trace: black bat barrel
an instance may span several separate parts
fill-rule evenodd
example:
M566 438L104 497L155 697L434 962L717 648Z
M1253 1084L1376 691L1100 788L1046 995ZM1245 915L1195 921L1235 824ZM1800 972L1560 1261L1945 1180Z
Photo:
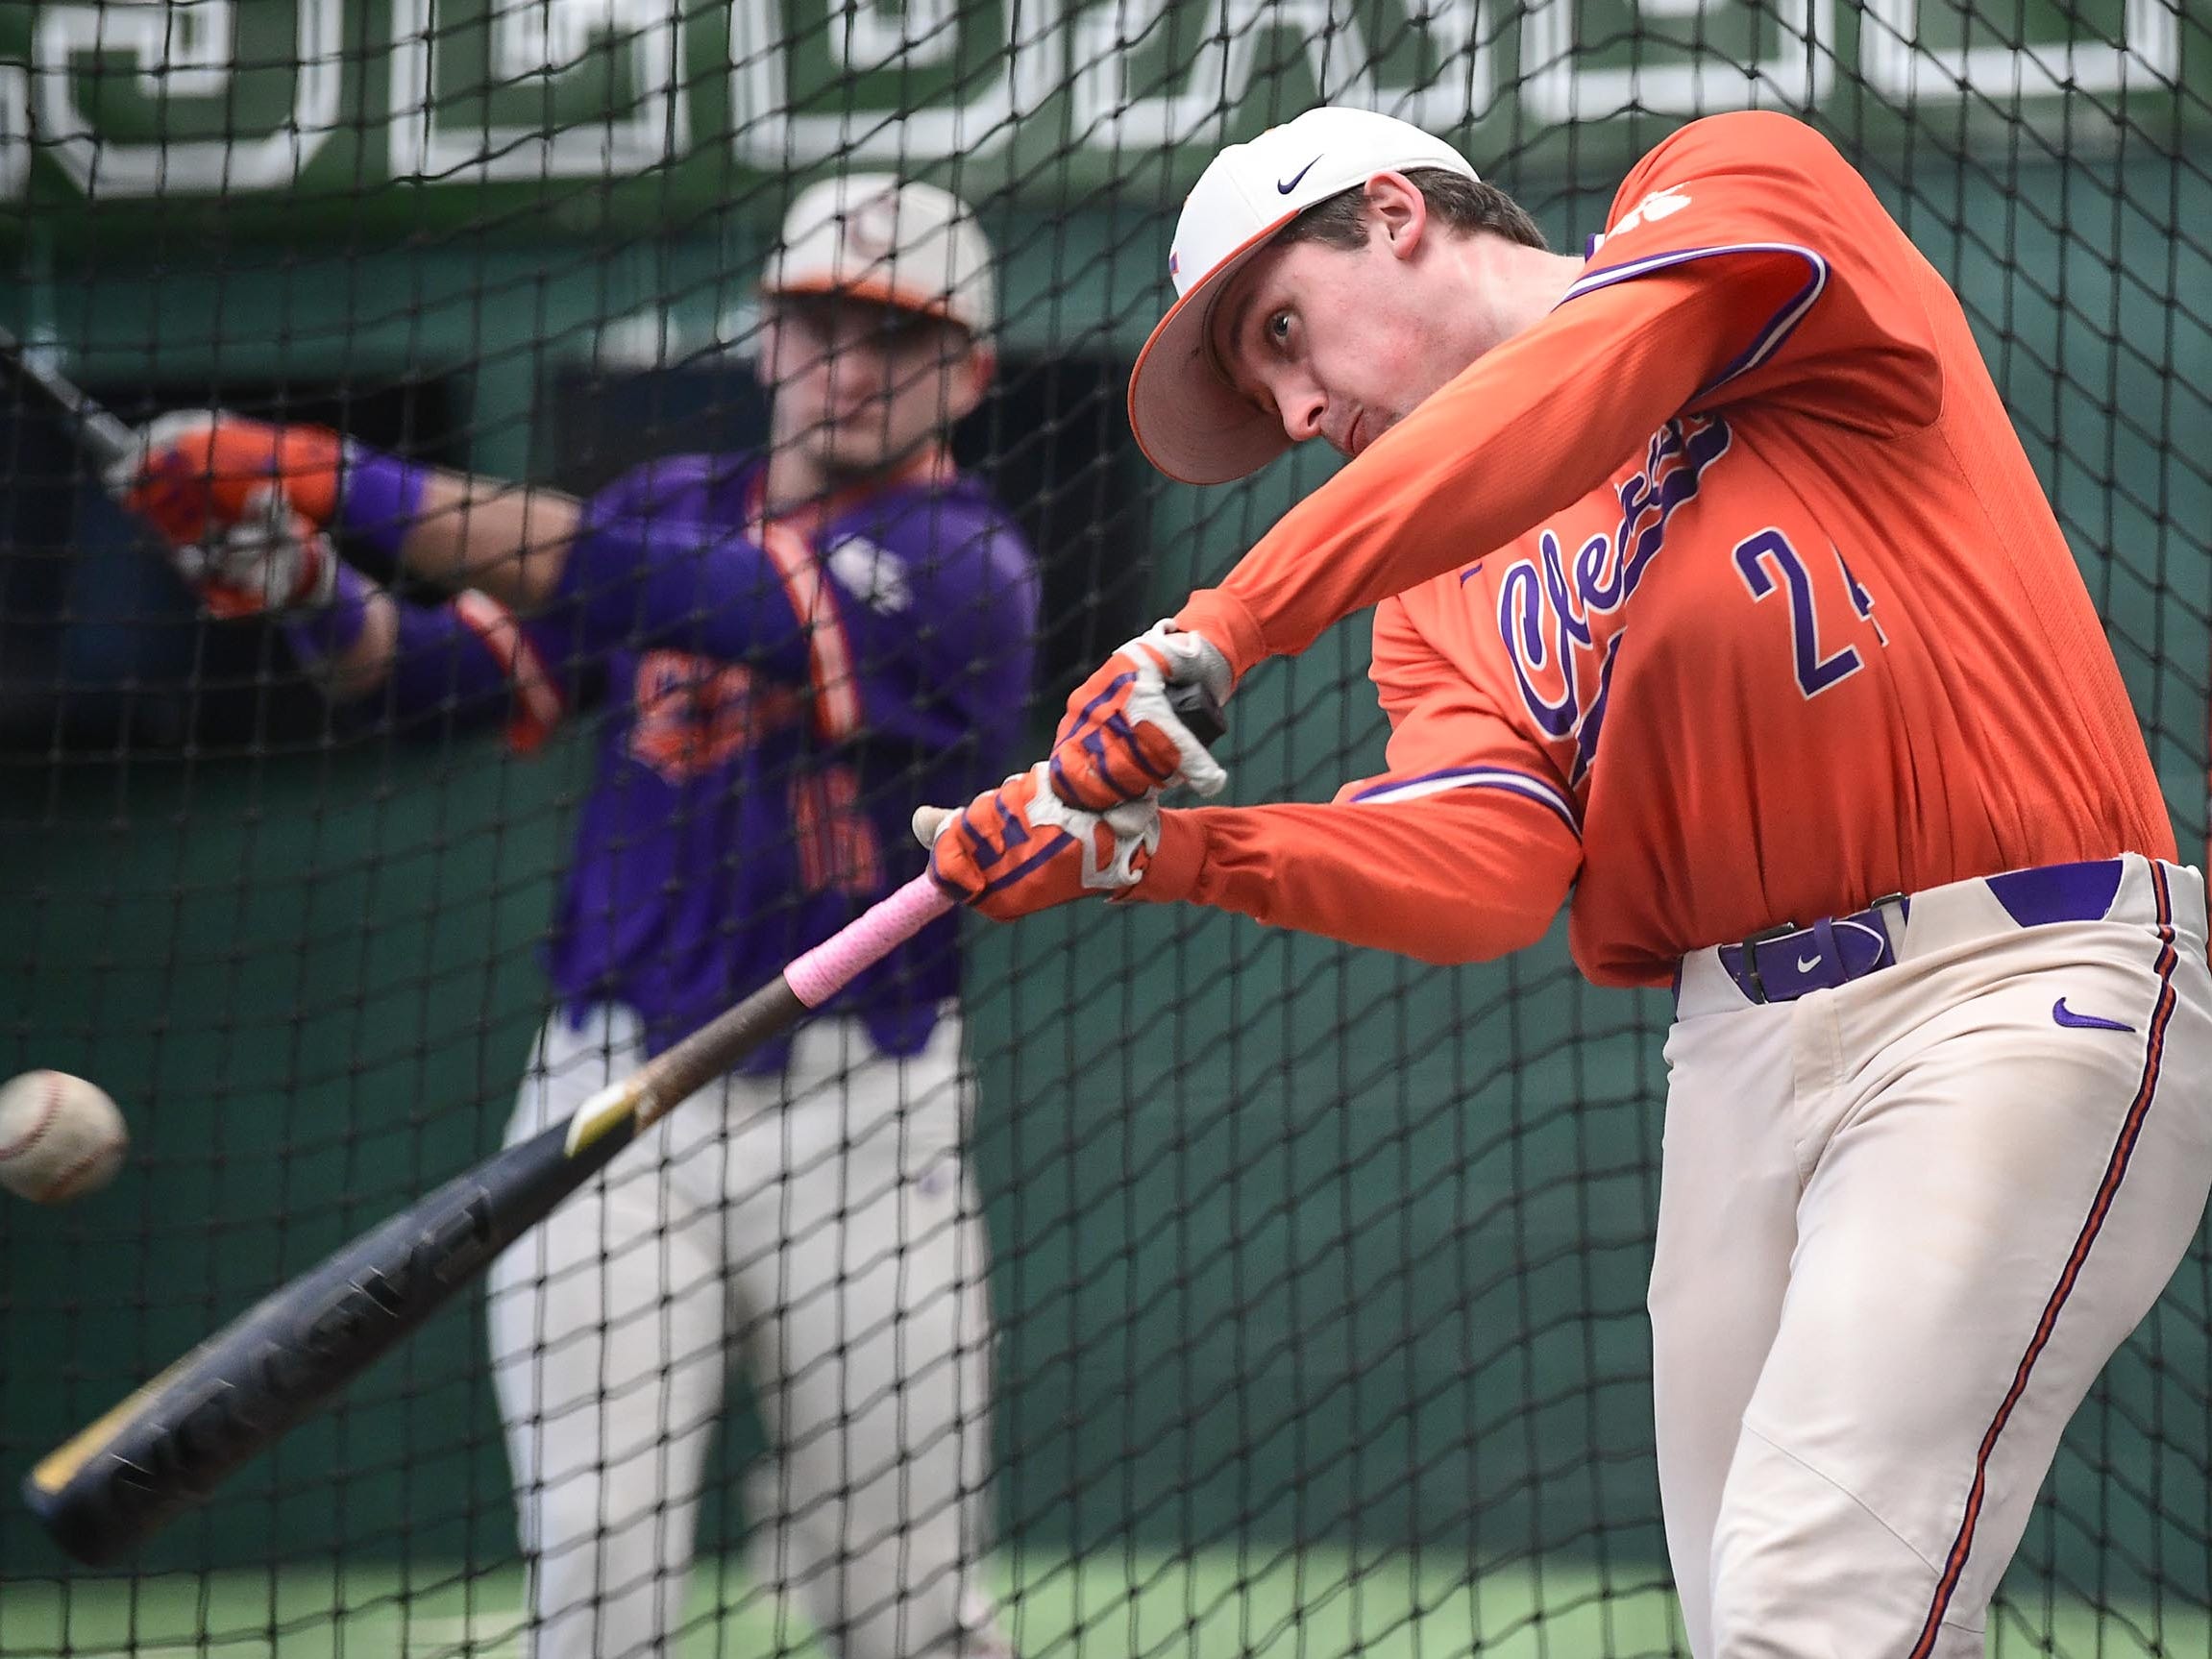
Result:
M566 1153L566 1121L483 1161L263 1299L36 1466L22 1484L24 1500L63 1551L85 1563L101 1566L121 1558L327 1402L478 1277L495 1256L630 1142L635 1127L627 1116L572 1158Z

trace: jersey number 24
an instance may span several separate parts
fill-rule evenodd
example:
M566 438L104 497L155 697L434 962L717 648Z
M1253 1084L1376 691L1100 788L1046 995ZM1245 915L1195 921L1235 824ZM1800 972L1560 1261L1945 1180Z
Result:
M1755 602L1777 591L1775 571L1788 593L1795 675L1801 694L1808 699L1857 671L1863 665L1856 647L1847 645L1830 655L1822 655L1813 583L1805 562L1782 531L1769 526L1739 543L1733 550L1733 564ZM1854 610L1873 626L1878 644L1887 645L1879 622L1873 620L1873 600L1849 571L1839 550L1833 549Z

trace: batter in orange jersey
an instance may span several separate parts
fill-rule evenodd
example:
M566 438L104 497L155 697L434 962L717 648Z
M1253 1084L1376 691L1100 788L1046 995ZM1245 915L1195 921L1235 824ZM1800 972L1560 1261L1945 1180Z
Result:
M1050 760L961 812L928 819L938 878L987 914L1011 917L1090 891L1205 904L1440 962L1497 956L1539 936L1568 897L1576 960L1600 984L1675 984L1664 1181L1651 1292L1661 1499L1686 1626L1697 1655L1969 1655L2067 1418L2180 1260L2212 1185L2212 997L2201 878L2177 863L2165 808L2090 599L1951 293L1852 168L1814 131L1776 114L1722 116L1684 127L1633 171L1585 259L1563 258L1449 146L1385 116L1321 109L1218 156L1187 201L1170 261L1180 297L1139 359L1131 417L1154 463L1188 482L1224 481L1314 436L1353 457L1234 569L1078 688ZM1375 605L1374 677L1393 728L1385 770L1322 804L1160 812L1162 788L1220 778L1166 701L1168 687L1196 679L1224 695L1247 671Z

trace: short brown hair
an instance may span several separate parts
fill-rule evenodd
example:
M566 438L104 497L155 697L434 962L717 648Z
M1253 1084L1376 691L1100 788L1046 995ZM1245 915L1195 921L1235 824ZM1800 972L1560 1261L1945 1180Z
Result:
M1505 191L1494 185L1441 167L1411 168L1404 176L1419 189L1431 214L1462 234L1487 232L1523 246L1548 251L1548 244L1533 218ZM1305 210L1279 233L1277 240L1284 244L1314 242L1345 251L1358 251L1367 240L1367 211L1364 185L1347 188Z

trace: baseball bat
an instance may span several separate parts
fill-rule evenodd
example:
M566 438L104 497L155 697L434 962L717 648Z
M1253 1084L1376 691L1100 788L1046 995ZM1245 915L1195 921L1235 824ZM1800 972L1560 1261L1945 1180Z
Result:
M87 1565L107 1565L126 1554L313 1413L477 1278L500 1253L679 1103L796 1023L954 903L924 871L789 965L776 978L628 1076L595 1093L568 1120L480 1162L274 1291L36 1464L22 1483L24 1500L62 1550ZM1217 702L1200 687L1173 693L1182 719L1208 744L1224 730Z
M131 428L72 382L36 351L27 351L10 331L0 328L0 375L12 384L31 393L62 417L63 426L73 443L102 476L130 457L136 449L136 438Z

